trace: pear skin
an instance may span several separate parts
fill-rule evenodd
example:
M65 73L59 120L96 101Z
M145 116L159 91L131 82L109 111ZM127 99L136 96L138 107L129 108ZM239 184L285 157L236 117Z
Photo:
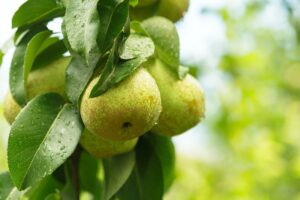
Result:
M157 15L165 17L169 19L174 22L175 22L182 18L187 10L188 10L189 4L189 0L160 0L159 7L157 13Z
M159 1L160 0L139 0L137 7L143 7L152 5Z
M85 129L82 134L80 141L81 146L89 153L97 158L100 158L113 156L131 151L135 146L138 140L138 138L130 139L132 140L122 141L118 141L108 140L101 137L90 132L86 129Z
M91 132L106 139L123 141L132 139L141 136L152 128L157 121L161 112L161 100L159 90L153 78L144 68L141 67L126 79L121 82L116 86L111 88L103 94L94 98L88 98L92 89L97 82L98 78L92 80L86 89L83 95L80 108L81 116L86 128Z
M197 80L190 75L188 75L182 80L178 80L176 73L171 70L168 66L158 59L147 63L147 68L150 73L155 79L160 91L163 109L159 119L158 124L150 131L163 135L170 136L174 136L182 133L188 130L198 124L204 116L205 106L204 94Z
M26 88L27 90L27 96L28 100L32 100L35 96L50 92L58 93L59 94L66 98L65 87L65 71L70 61L70 57L63 57L43 67L30 72ZM15 119L19 112L20 112L21 108L13 98L10 91L6 96L4 103L4 115L7 121L11 124Z
M10 125L11 124L15 121L15 119L16 117L21 110L21 108L13 98L10 92L6 95L4 102L4 117Z

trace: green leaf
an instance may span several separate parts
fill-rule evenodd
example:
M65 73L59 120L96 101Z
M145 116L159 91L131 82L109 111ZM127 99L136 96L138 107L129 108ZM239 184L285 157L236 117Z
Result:
M104 53L112 47L116 39L124 29L124 28L128 22L129 14L129 0L103 0L99 2L98 7L98 11L100 18L100 27L97 42L102 54Z
M75 162L74 164L71 159L69 159L64 163L63 168L64 166L64 171L66 182L65 186L64 187L61 191L60 194L63 200L70 200L77 199L76 196L78 191L76 190L79 188L74 188L78 186L73 183L75 183L72 179L73 177L71 176L75 173L73 172L78 173L77 168L77 166L74 166Z
M149 141L154 149L156 154L160 160L164 178L164 188L166 192L169 187L170 187L173 181L175 173L175 156L176 158L174 145L170 137L162 136L154 134L151 134L146 136Z
M119 55L121 59L127 60L139 57L146 58L147 58L154 55L155 47L153 41L148 37L138 34L136 34L132 33L126 40L119 50Z
M147 32L143 27L141 23L142 22L136 21L131 21L131 22L130 26L133 31L134 29L134 32L142 35L150 37Z
M13 57L11 69L10 74L10 81L11 91L14 98L20 105L24 106L27 102L26 89L27 80L33 64L35 59L39 52L43 51L46 48L52 43L47 40L51 40L49 37L51 34L50 30L37 33L28 43L24 42L19 46L16 49L15 53Z
M32 70L34 70L38 68L40 68L48 64L49 64L55 60L56 60L63 56L64 53L67 52L67 49L65 45L63 40L59 40L58 38L50 38L53 39L53 43L49 44L49 46L44 49L43 50L43 51L39 53L35 59L34 63L32 67ZM52 56L49 56L50 55Z
M63 7L58 4L57 4L55 0L28 0L22 5L20 7L16 12L13 17L12 22L12 28L20 27L35 24L42 21L46 21L54 18L63 15L64 11Z
M179 38L175 25L169 20L165 18L161 17L152 17L142 22L142 25L148 34L152 39L155 45L157 54L159 58L174 70L178 75L180 78L179 73L180 58L179 45Z
M2 62L4 54L0 49L0 67L2 64Z
M27 45L26 43L22 43L22 44L16 47L12 60L10 69L9 80L10 90L12 95L16 101L19 105L25 105L27 101L26 96L26 91L24 87L25 83L24 84L23 71L24 59L26 51Z
M45 199L44 197L45 200L61 200L61 197L59 192L57 191L53 193L48 195Z
M103 189L102 180L103 178L101 161L98 160L86 152L82 152L81 157L80 155L79 171L80 189L83 191L87 191L88 193L92 195L94 200L101 200L102 198Z
M69 3L66 9L66 13L64 19L64 34L69 44L71 49L70 53L75 53L81 56L87 64L88 66L93 68L97 63L100 57L100 51L97 45L97 38L100 30L99 26L100 22L99 16L97 10L97 5L100 0L84 0L86 1L79 0L73 0L68 2Z
M119 64L116 68L115 73L113 77L111 83L112 81L111 85L115 85L119 83L124 80L137 70L137 68L141 66L146 60L147 59L139 57L134 59L126 61L125 61Z
M25 80L21 81L21 80L19 81L24 83L24 89L26 92L26 86L28 77L35 59L39 52L46 48L46 45L49 45L49 42L48 44L44 44L46 43L46 39L52 34L50 31L44 31L35 35L30 41L27 46L25 54L24 63L24 73L23 71L24 76L22 78Z
M112 198L126 182L133 170L135 163L135 154L132 150L132 152L105 159L104 160L105 182L105 187L104 200L108 200Z
M121 62L116 64L117 60L115 54L116 53L111 53L104 67L99 79L97 83L94 87L91 92L90 97L96 97L106 92L107 90L116 85L129 76L139 67L142 66L140 65L148 59L140 57L134 59ZM114 52L115 48L113 51Z
M15 187L10 177L9 172L5 172L0 174L0 200L11 199L14 197L14 198L19 199L18 197L20 197L20 193Z
M55 178L51 176L48 176L45 178L40 182L29 189L24 195L26 197L31 200L35 200L46 199L49 195L54 193L62 188L62 184L55 179Z
M82 129L79 113L73 105L67 104L64 105L64 101L62 97L53 93L49 93L39 96L38 96L28 103L18 116L12 126L11 129L8 142L8 164L12 179L15 185L19 189L23 189L36 183L42 180L45 176L49 175L65 161L73 152L79 140Z
M79 103L80 98L84 90L93 74L94 70L94 68L92 67L88 67L82 58L78 56L74 56L71 61L66 71L66 92L68 97L70 101L76 105L80 104Z
M163 172L161 166L160 160L155 152L155 150L150 143L146 138L142 137L139 142L136 148L136 166L130 177L126 183L118 193L118 197L125 200L129 199L142 200L161 200L163 197L164 187L163 176Z
M111 87L112 87L112 83L111 80L113 77L116 65L117 59L118 59L116 56L116 45L114 45L110 54L100 75L100 77L98 81L91 91L90 97L96 97L102 94L106 91Z

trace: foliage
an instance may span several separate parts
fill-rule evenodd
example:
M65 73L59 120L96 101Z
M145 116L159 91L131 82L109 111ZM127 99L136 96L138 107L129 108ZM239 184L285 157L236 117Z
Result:
M90 93L90 97L98 97L130 76L145 62L157 54L172 67L174 72L179 74L179 38L174 24L170 21L161 17L156 17L154 21L148 21L144 25L136 20L134 24L139 30L132 29L129 14L129 6L136 6L139 1L125 0L91 0L83 1L27 0L15 13L12 20L12 27L17 29L14 35L13 40L15 47L10 69L9 86L13 98L22 109L11 126L7 147L8 171L0 175L0 199L75 199L88 194L93 198L106 200L115 199L130 199L130 195L137 195L134 199L162 199L165 192L171 184L174 176L175 154L173 143L170 138L156 135L150 132L139 138L137 146L129 152L121 155L100 159L89 155L79 146L80 137L85 127L81 119L79 105L82 94L93 77L100 76L99 80ZM72 57L66 72L66 97L55 93L42 93L30 100L28 96L27 87L31 72L43 67L59 58L64 56L66 52ZM61 28L62 38L48 28L48 23L58 17L64 20ZM1 49L0 63L4 54ZM169 42L165 43L170 38Z

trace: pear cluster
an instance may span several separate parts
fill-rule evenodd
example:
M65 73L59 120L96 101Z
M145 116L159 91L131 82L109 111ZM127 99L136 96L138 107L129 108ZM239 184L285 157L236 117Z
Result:
M179 80L176 73L168 66L159 59L154 59L145 63L128 78L98 97L90 98L89 94L96 83L98 78L91 81L84 93L81 102L80 113L86 129L82 135L81 144L88 152L98 157L109 156L130 151L135 145L139 137L146 133L157 134L168 136L175 136L185 132L200 122L204 115L204 94L197 80L188 74L184 79Z
M90 94L99 77L94 78L88 85L81 98L80 113L85 127L80 142L81 146L91 154L98 158L116 155L127 152L134 148L140 136L147 133L169 136L174 136L183 133L200 122L204 114L204 94L197 80L188 74L184 79L179 80L176 74L164 63L158 59L152 59L142 65L129 77L110 89L106 92L98 97L90 98ZM49 92L54 92L66 97L65 90L65 71L71 58L61 58L46 66L38 68L30 73L27 85L27 95L29 100L38 95ZM19 106L10 93L8 93L4 104L4 115L9 123L13 123L16 117L22 108Z

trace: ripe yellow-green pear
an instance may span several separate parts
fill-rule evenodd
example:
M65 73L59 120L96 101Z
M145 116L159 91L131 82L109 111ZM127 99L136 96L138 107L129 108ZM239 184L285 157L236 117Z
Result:
M122 141L116 141L105 139L88 131L86 128L81 135L80 143L83 148L89 153L97 158L101 158L106 157L113 156L124 153L128 152L134 148L138 140L138 138L130 139L132 140Z
M176 74L165 64L161 60L155 59L157 60L147 62L147 68L156 81L160 91L163 109L159 119L158 123L152 130L153 132L164 135L169 136L174 136L182 133L186 131L194 126L201 121L204 116L205 106L204 94L197 80L190 75L187 75L184 79L180 80L178 79Z
M36 96L45 93L52 92L57 93L61 95L66 98L65 89L65 71L70 61L70 57L64 57L54 61L47 65L30 72L26 88L27 90L27 96L28 100L32 99ZM4 115L7 121L11 124L15 119L18 113L20 112L21 108L13 98L10 92L6 96L4 103Z
M3 113L5 118L9 124L12 124L15 120L16 117L21 110L21 108L13 98L10 92L6 95L4 102L4 113Z
M155 81L149 73L143 68L141 67L126 79L121 82L116 86L111 88L103 94L94 98L89 98L90 92L97 82L98 78L92 80L85 91L82 98L80 112L81 112L81 116L86 128L91 132L106 139L117 140L129 140L144 134L154 126L158 119L161 112L161 102L160 93Z
M159 1L157 0L139 0L137 7L143 7L152 5L157 2Z
M189 4L189 0L160 0L159 7L157 11L157 15L165 17L169 19L174 22L175 22L182 18L187 10L188 10Z
M130 17L131 19L141 21L145 19L149 18L155 15L157 11L158 7L155 3L154 5L152 5L141 7L130 7L130 13L129 11Z

